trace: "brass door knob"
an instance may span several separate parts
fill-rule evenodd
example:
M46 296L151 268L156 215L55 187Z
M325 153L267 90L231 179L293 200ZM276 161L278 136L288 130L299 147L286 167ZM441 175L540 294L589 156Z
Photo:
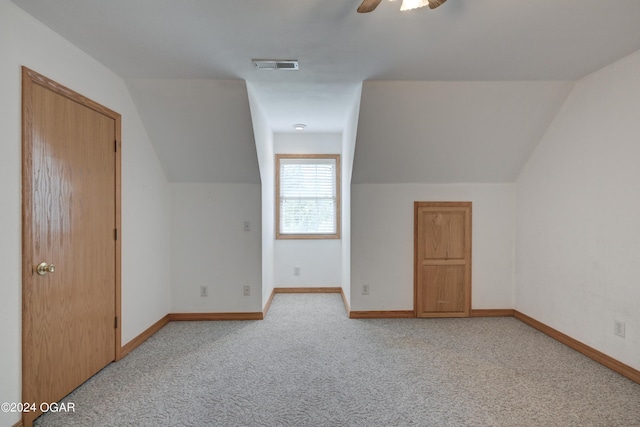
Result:
M42 262L36 267L36 271L38 274L43 276L49 273L54 273L55 271L55 265L51 264L47 264L46 262Z

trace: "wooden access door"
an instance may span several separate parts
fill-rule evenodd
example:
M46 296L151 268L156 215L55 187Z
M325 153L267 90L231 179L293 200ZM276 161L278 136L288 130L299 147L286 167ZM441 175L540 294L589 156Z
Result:
M120 310L119 289L120 250L116 235L120 220L119 185L119 158L117 146L120 130L120 115L28 69L23 67L23 402L33 402L36 410L23 413L24 424L28 427L41 412L40 404L58 401L109 363L117 359L120 346L120 331L117 319Z
M472 206L471 202L415 202L414 210L415 224L415 267L414 271L415 289L415 317L469 317L471 308L471 224Z

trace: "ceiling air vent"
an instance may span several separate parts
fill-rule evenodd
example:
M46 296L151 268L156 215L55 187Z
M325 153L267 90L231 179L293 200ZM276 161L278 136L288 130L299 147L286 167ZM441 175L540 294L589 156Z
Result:
M266 60L252 59L255 69L266 70L298 70L298 60Z

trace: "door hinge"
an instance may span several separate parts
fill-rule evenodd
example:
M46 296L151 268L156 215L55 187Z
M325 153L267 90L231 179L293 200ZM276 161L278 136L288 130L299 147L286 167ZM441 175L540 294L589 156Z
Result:
M114 231L114 236L115 240L118 240L119 235L117 227Z
M116 139L114 142L114 146L115 152L118 152L118 142Z
M117 316L115 317L114 328L117 329L118 327L118 318Z

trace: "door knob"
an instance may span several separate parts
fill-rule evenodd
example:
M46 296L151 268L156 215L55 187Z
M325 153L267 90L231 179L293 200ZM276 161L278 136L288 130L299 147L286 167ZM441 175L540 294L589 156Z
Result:
M51 264L47 264L46 262L42 262L37 266L36 270L38 274L43 276L49 273L54 273L55 271L55 265Z

